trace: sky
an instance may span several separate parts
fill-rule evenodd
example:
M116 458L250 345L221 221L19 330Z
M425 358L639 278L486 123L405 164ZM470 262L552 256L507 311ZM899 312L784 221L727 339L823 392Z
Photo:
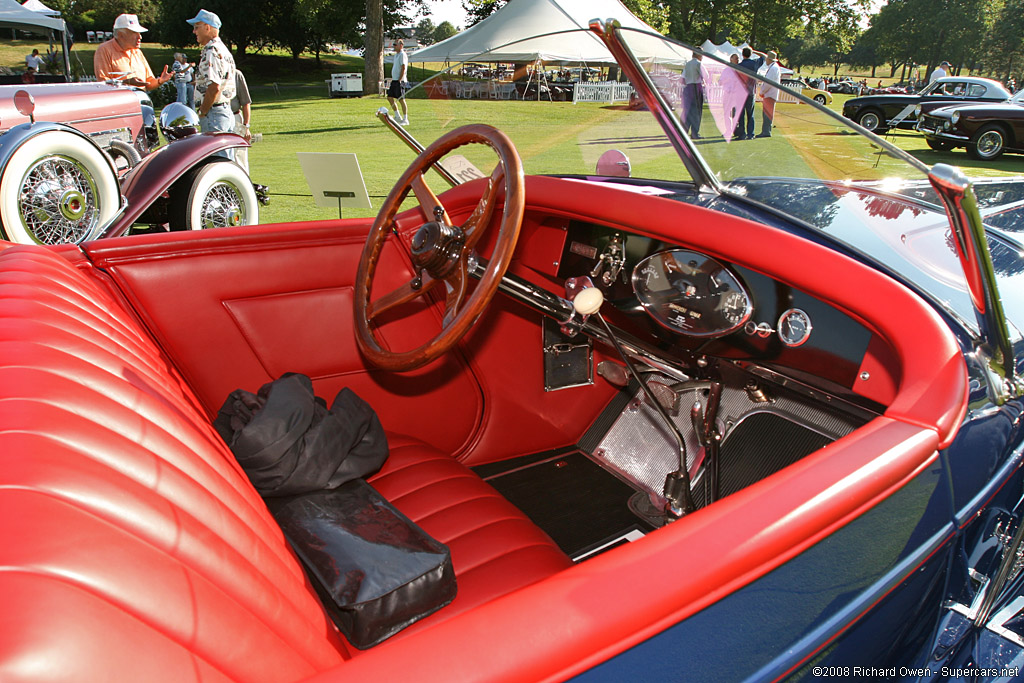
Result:
M449 21L458 28L465 28L467 23L466 14L462 7L461 0L427 0L427 4L431 9L430 17L435 26L445 21ZM417 22L424 17L419 17Z

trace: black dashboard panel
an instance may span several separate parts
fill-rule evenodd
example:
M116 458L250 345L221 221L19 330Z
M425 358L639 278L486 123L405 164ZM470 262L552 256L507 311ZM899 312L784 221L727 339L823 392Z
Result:
M673 356L686 360L698 355L753 362L783 370L800 377L825 379L847 389L853 388L872 335L867 328L830 304L765 275L732 263L711 261L724 267L749 296L749 318L739 327L720 336L688 334L650 314L634 289L633 280L636 267L655 254L685 249L685 245L677 245L603 226L575 221L570 223L558 271L559 278L590 275L615 310L605 313L611 323ZM811 329L797 345L793 345L792 314L783 335L789 343L783 341L778 332L780 318L793 309L803 312Z

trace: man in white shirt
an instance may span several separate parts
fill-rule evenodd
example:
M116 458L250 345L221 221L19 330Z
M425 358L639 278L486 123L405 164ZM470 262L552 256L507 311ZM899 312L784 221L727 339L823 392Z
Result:
M395 113L394 117L397 123L403 126L408 125L408 110L406 102L404 85L408 78L408 56L403 50L405 42L401 39L397 39L394 44L395 52L391 75L392 80L387 93L388 100ZM398 115L399 105L402 113Z
M934 69L929 78L929 85L940 78L946 77L948 73L946 69L947 67L951 68L951 64L947 61L942 61L940 65Z
M702 70L702 55L694 52L691 59L685 64L683 72L684 85L681 99L683 111L683 121L685 129L692 139L700 139L700 126L703 113L703 88L704 80Z
M778 88L763 82L762 86L762 128L757 137L771 137L771 132L774 116L776 103L780 92ZM781 68L777 60L777 52L769 50L765 57L768 67L763 77L768 81L778 83L781 77Z

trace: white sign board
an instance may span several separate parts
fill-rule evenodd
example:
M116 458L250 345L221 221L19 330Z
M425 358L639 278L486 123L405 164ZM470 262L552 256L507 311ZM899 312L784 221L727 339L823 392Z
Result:
M352 153L308 153L298 152L297 156L317 206L327 208L356 208L373 208L360 170L356 155Z

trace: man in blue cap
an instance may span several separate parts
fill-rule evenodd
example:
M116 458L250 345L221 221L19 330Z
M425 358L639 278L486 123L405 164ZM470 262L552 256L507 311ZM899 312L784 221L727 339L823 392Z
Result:
M215 14L202 8L193 19L187 20L193 27L193 31L202 50L195 78L195 88L203 96L197 107L202 132L231 132L234 128L234 121L230 107L230 103L235 94L235 65L232 55L219 37L219 31L222 25L220 18Z

